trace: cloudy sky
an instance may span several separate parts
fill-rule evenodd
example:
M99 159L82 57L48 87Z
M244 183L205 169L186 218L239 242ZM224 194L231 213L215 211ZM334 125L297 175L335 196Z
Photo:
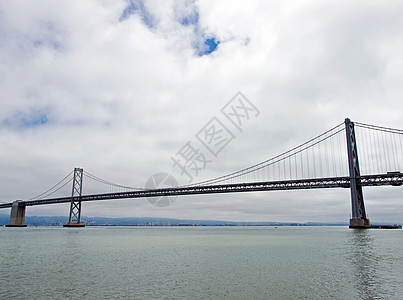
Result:
M0 201L7 202L17 199L28 199L48 189L77 166L101 178L124 185L143 187L151 175L160 172L169 172L182 184L187 182L171 159L189 142L207 155L211 162L194 180L199 181L226 174L272 157L302 143L349 118L355 121L403 129L403 123L403 3L399 1L284 1L140 0L36 1L2 0L0 4L0 169ZM180 196L170 207L158 208L143 199L83 203L83 214L87 216L134 217L162 217L250 221L347 221L350 216L350 198L348 189L193 196ZM401 187L364 188L367 211L372 221L403 222L403 201ZM232 134L233 140L214 157L206 150L197 135L210 121L219 119ZM226 120L221 111L238 92L242 93L256 109L240 130ZM68 215L69 204L28 207L27 215Z

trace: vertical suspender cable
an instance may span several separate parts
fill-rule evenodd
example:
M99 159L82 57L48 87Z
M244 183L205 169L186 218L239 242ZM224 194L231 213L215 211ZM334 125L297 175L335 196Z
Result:
M390 150L390 146L388 140L388 134L385 132L383 132L382 135L384 147L387 158L388 166L386 170L387 171L392 171L393 167L392 157L391 157L392 155Z
M392 152L393 162L393 168L395 169L391 171L394 171L396 170L397 163L396 162L396 157L395 144L394 144L392 135L395 136L391 133L387 134L389 135L390 143L391 146L390 147Z

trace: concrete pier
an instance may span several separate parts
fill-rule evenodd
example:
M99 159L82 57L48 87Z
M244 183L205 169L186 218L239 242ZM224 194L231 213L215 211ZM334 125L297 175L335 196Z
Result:
M14 201L12 206L11 211L9 223L6 227L25 227L28 225L25 225L25 211L26 207L18 204L23 201L17 200L15 201Z
M72 227L70 228L79 227L85 227L85 224L81 223L66 223L68 224L64 224L63 227Z
M359 219L355 218L357 219L350 219L350 223L349 228L356 229L402 229L402 226L398 224L392 225L371 225L369 219Z
M351 220L350 218L350 223L349 228L355 228L360 229L369 228L371 227L370 220L366 218L352 218Z

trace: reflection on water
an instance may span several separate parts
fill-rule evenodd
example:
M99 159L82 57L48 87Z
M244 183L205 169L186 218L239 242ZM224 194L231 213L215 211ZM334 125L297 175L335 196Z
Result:
M382 290L381 283L378 273L380 266L379 262L381 258L374 247L374 238L371 234L371 231L367 230L355 229L351 231L351 236L349 246L349 251L347 255L348 258L351 262L355 280L354 285L357 290L357 293L361 299L382 299L381 295L385 294Z

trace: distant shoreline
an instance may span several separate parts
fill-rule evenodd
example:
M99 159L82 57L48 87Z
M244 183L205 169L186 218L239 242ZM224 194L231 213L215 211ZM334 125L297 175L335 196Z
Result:
M134 218L116 218L94 217L82 217L82 223L88 226L158 226L162 227L175 226L249 226L348 226L347 222L332 223L308 222L303 223L301 222L242 222L226 221L210 220L189 220L166 218L154 218L150 217ZM62 226L68 222L68 218L65 216L26 216L25 224L29 226ZM9 215L4 214L0 214L0 226L8 224L9 220Z
M89 217L83 216L81 221L86 226L132 226L143 227L147 226L166 227L186 227L227 226L240 226L244 227L251 226L268 226L272 227L289 226L349 226L348 222L283 222L273 222L269 221L263 222L240 222L230 221L208 220L200 220L180 219L166 218L144 217L115 218L101 217ZM29 226L62 226L68 222L68 216L26 216L25 224ZM10 216L7 214L0 214L0 227L8 224ZM377 226L386 223L390 224L393 222L375 222L371 225ZM403 224L398 222L397 224Z

